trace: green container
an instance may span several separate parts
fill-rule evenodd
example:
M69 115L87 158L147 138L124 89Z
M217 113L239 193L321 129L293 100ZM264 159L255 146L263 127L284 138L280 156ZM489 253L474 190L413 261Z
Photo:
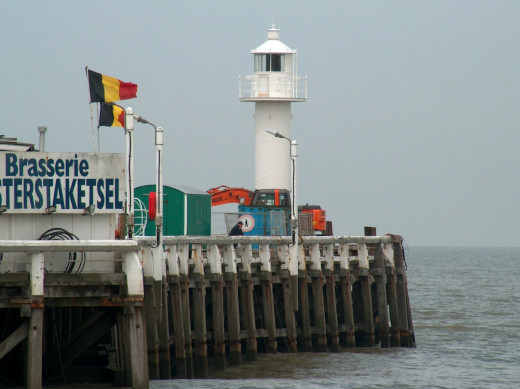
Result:
M206 236L211 235L211 195L199 189L183 186L163 186L163 236L197 235ZM149 193L155 191L155 185L146 185L135 188L134 195L137 201L135 205L135 213L136 235L142 223L145 216L146 218L146 227L141 235L150 236L155 236L156 232L155 221L148 219L148 215Z

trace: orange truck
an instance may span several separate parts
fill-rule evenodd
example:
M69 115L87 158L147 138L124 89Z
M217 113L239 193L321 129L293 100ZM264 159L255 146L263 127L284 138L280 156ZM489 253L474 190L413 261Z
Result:
M290 192L285 189L261 189L252 191L246 188L223 186L207 189L207 193L211 194L211 206L217 206L232 203L237 203L242 206L257 208L286 208L290 213L291 205ZM309 213L313 215L313 230L317 232L326 233L327 229L326 212L320 206L307 204L298 208L300 213Z

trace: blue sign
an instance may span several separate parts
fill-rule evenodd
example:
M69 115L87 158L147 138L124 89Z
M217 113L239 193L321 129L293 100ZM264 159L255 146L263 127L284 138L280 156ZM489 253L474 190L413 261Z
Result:
M122 213L124 206L125 182L125 154L62 153L22 152L0 152L0 205L6 207L8 213L44 213L48 207L56 207L56 212L82 213L86 207L94 205L98 213Z

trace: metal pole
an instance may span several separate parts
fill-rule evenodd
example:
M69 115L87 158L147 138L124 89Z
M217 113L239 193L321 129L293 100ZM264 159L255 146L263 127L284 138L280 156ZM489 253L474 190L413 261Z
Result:
M290 142L291 146L291 152L290 150L291 159L291 179L292 205L291 224L293 243L298 244L297 240L298 234L298 220L297 185L297 176L296 172L297 158L297 149L298 143L295 139Z
M155 133L156 155L157 174L156 181L156 190L157 194L156 199L156 218L155 218L157 238L157 245L161 242L163 231L163 167L163 127L157 127Z
M292 244L290 247L289 273L291 277L291 282L292 302L294 311L298 311L298 288L299 258L299 238L298 217L297 182L297 148L298 144L296 140L290 141L291 149L290 155L291 167L292 210L291 215L291 226Z
M132 239L134 231L134 167L133 144L134 117L132 108L128 107L125 111L126 118L125 119L125 132L127 141L126 144L126 149L127 165L125 170L127 179L126 206L127 232L126 239Z

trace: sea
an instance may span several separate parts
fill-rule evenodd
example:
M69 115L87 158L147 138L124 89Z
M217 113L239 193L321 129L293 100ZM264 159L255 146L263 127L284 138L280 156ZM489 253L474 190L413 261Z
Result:
M238 367L229 367L224 371L211 371L209 379L151 381L151 389L210 388L279 389L294 388L506 388L520 388L520 248L462 247L405 247L409 293L416 340L416 348L370 348L344 349L337 353L296 353L260 354L257 361L244 363Z

